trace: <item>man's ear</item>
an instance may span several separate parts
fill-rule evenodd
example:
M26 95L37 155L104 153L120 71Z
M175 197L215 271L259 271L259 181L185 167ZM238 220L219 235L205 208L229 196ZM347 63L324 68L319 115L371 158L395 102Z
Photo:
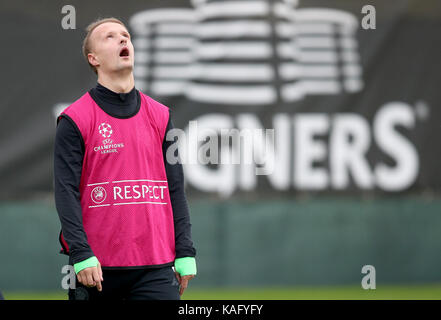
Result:
M95 67L99 66L100 64L96 56L92 53L88 53L87 58L88 56L88 60L91 65Z

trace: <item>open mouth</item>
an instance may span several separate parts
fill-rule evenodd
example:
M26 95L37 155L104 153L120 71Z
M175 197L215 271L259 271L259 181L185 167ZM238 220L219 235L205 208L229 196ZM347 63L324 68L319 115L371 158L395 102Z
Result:
M121 49L119 56L122 57L128 57L129 55L129 51L127 47L125 47Z

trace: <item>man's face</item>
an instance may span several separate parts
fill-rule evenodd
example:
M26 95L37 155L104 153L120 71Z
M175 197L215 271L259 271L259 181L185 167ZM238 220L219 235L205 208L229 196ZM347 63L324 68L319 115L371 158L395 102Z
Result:
M121 24L113 22L106 22L95 28L90 36L91 52L88 57L90 62L98 68L99 72L110 73L126 70L133 70L134 60L134 48L129 34L126 28Z

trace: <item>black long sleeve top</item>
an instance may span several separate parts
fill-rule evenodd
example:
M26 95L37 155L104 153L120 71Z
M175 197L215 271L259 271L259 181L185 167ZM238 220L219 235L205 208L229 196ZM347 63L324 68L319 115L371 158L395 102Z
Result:
M80 193L79 189L85 148L81 134L70 118L61 116L58 121L57 125L54 152L54 183L56 208L60 219L63 236L69 247L70 263L75 264L95 255L89 246L82 222L82 211L80 203ZM167 141L164 137L162 148L165 167L168 182L174 222L176 258L187 257L194 257L196 253L191 236L191 226L188 206L184 188L184 180L183 169L181 163L169 164L166 160L166 150L175 141ZM134 87L129 93L116 93L99 84L88 92L100 108L111 116L121 118L128 118L136 114L140 107L140 94ZM165 135L174 127L170 115Z

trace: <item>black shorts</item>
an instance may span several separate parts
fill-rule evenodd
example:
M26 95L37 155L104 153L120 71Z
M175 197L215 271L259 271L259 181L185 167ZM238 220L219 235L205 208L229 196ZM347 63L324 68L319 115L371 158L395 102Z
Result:
M166 267L138 269L121 269L115 270L103 269L103 275L102 290L100 293L96 287L88 288L80 284L76 279L76 289L69 289L68 295L70 300L180 300L179 289L179 284L171 266Z

